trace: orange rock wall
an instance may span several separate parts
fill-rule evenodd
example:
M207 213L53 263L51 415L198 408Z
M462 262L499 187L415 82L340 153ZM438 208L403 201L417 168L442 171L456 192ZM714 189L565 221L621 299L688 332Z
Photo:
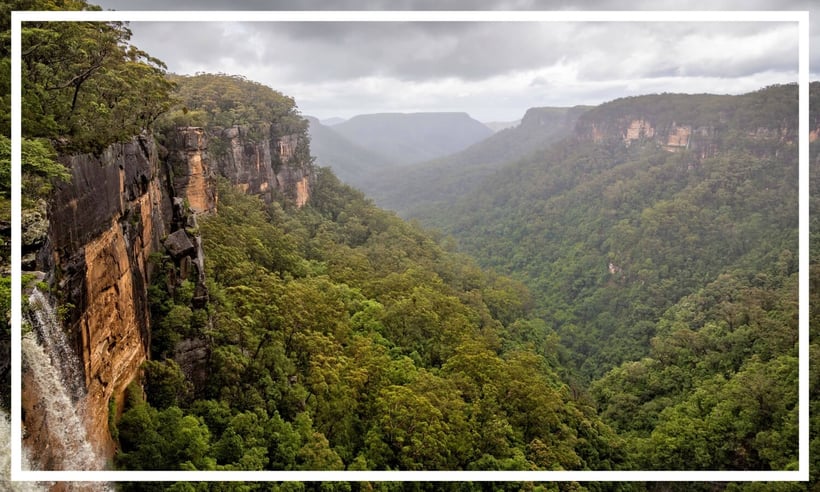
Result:
M309 179L307 175L300 180L296 184L296 195L295 202L297 207L301 207L305 205L309 198Z
M688 145L692 130L690 126L673 126L673 127L668 136L666 145L670 147L685 147Z
M124 233L115 221L113 227L85 247L86 275L86 293L89 303L82 315L79 324L83 352L81 358L84 365L87 393L87 430L91 441L111 454L113 447L108 430L108 401L112 396L122 405L125 388L138 373L140 365L147 358L146 347L142 344L140 319L147 319L147 313L137 317L136 296L145 296L145 292L136 291Z
M636 119L638 120L633 120L627 128L624 137L624 142L628 144L634 141L644 138L653 138L655 134L655 130L649 122L643 119Z
M99 156L79 155L63 159L73 174L71 182L58 186L49 205L49 229L50 251L42 256L40 269L49 271L63 309L74 305L65 324L80 360L86 388L85 425L91 445L110 457L115 450L108 428L108 401L113 398L121 409L126 386L139 374L139 367L148 355L150 325L147 294L152 268L148 260L149 254L158 250L171 222L171 204L166 192L168 179L151 138L142 136L128 143L112 145Z
M48 272L65 308L70 302L74 307L65 323L80 359L86 386L86 427L92 446L111 458L115 450L108 428L109 401L113 399L121 410L126 387L139 376L141 364L149 357L150 319L147 293L153 268L148 259L153 252L163 251L163 242L170 233L189 226L185 215L216 212L216 173L221 174L248 193L260 195L269 201L277 190L300 207L309 201L312 175L310 162L300 162L298 135L272 135L269 125L251 132L237 127L212 132L197 128L181 128L169 139L166 159L160 159L152 136L141 136L128 143L112 145L99 156L81 155L60 159L72 171L72 181L58 186L49 203L49 240L47 248L38 257L38 269ZM33 408L27 410L27 423L34 429L44 428ZM35 395L24 395L24 401L37 402ZM259 140L259 134L271 137ZM37 436L31 436L31 442L37 442Z

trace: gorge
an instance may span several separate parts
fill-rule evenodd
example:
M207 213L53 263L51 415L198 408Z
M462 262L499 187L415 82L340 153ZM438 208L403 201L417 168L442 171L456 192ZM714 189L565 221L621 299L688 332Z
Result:
M30 467L132 470L792 470L798 466L798 355L797 85L775 85L737 96L661 94L620 98L594 107L531 108L519 125L477 142L471 136L449 157L419 147L438 140L424 133L412 145L419 155L438 159L383 171L385 197L436 232L375 206L367 195L340 182L331 169L315 166L308 126L292 98L240 76L202 73L190 76L169 74L159 61L129 45L127 27L116 23L27 24L23 62L23 257L25 309L22 421ZM110 487L130 491L398 490L402 489L503 490L677 490L665 483L328 484L198 483L155 484L135 482ZM348 175L373 178L359 160L370 155L329 136L347 154ZM757 490L745 484L686 484L687 490ZM54 37L98 49L82 52L50 50ZM0 136L0 161L7 162L9 137ZM820 382L811 379L812 407L820 400ZM808 490L814 484L784 484L784 489ZM820 84L811 84L812 102L820 98ZM53 484L54 491L83 487ZM0 209L11 194L2 188ZM814 103L814 136L820 124ZM813 196L820 182L812 173ZM810 153L820 155L816 138Z
M615 203L638 199L618 186L644 186L662 197L641 207L590 208L598 229L628 230L617 213L636 214L634 228L653 226L654 231L606 236L620 245L609 251L607 242L584 246L584 263L594 274L565 273L561 267L576 260L560 256L543 261L531 250L529 272L554 268L550 284L567 287L543 292L528 289L449 257L427 237L368 205L362 196L342 187L328 171L312 168L303 124L282 135L280 124L222 127L166 126L155 139L147 135L107 148L100 156L74 155L64 159L72 181L56 185L48 210L51 221L34 261L74 306L63 310L64 323L80 355L89 443L129 467L145 467L155 426L169 418L175 428L201 437L176 445L194 468L290 466L339 467L363 459L371 466L461 466L473 459L494 467L515 459L516 452L487 449L487 440L477 439L456 454L448 454L465 428L489 425L487 421L460 421L460 412L490 404L516 429L512 435L498 428L497 442L527 442L526 463L560 462L562 466L630 466L623 446L636 446L634 434L627 445L595 413L587 398L596 398L612 425L659 440L659 430L624 419L624 401L611 393L652 372L623 372L679 364L676 337L694 337L707 360L723 349L722 310L737 313L744 329L723 328L745 340L765 340L749 363L733 356L728 379L717 391L732 391L734 381L774 371L783 381L794 378L794 322L766 321L793 317L788 300L795 271L787 211L793 174L794 126L787 119L771 129L724 116L744 98L727 98L699 113L700 120L680 120L680 112L655 111L649 97L612 102L580 114L571 136L554 145L546 167L558 178L531 191L552 190L548 200L572 202L576 193ZM756 210L780 219L764 246L724 250L747 233L713 232L694 216L686 227L698 227L702 250L723 244L723 255L698 255L688 242L657 248L656 270L636 270L634 262L646 257L644 241L675 237L676 223L659 226L653 214L676 218L666 193L674 193L681 212L693 209L685 200L706 200L711 190L739 186L735 171L748 180L764 179L771 191L756 195L716 194L727 203L720 211L744 217L747 200L763 200ZM405 455L398 436L414 436L415 424L400 414L368 424L368 407L388 414L409 407L449 430L438 443L414 437L440 453ZM640 397L649 418L662 419L653 397L687 403L688 389L665 386ZM658 275L649 285L663 283L663 265L686 260L690 268L669 268L677 276L667 300L642 287L641 276ZM796 403L788 392L780 396L770 432L791 440L793 429L787 425ZM590 380L590 397L568 385L556 372L572 365ZM743 467L766 466L754 440L745 451L725 451ZM561 206L552 211L551 228L572 227L580 206ZM495 227L493 221L473 222L467 210L481 210L468 193L456 203L464 212L452 217L472 226ZM607 308L559 313L559 306L573 306L572 290L581 288L583 303L604 302ZM744 97L789 100L793 87L774 87ZM57 449L37 442L36 408L25 409L34 450ZM615 353L591 339L595 329L604 340L626 330ZM484 185L484 197L513 186L502 176ZM480 257L483 234L468 234L454 228ZM569 433L542 455L542 433ZM749 277L743 263L767 265L765 281ZM425 409L431 398L449 402L447 414ZM544 162L536 159L534 171L522 160L519 172L544 173ZM687 380L694 384L714 369L705 365ZM532 240L550 234L531 234L510 248L529 247ZM541 251L556 255L573 250L558 243ZM625 295L644 303L642 314L634 312ZM744 146L743 160L735 158L726 145ZM696 301L709 322L687 312ZM295 439L298 454L286 454L285 439ZM693 107L698 97L668 96ZM656 458L629 447L645 464ZM501 390L488 386L490 367ZM529 366L542 368L532 376L520 371ZM552 240L579 237L566 230ZM517 222L512 216L505 225L511 235ZM539 392L519 391L522 380ZM704 287L693 275L713 277ZM509 401L498 402L495 391L504 391ZM357 428L372 425L363 440ZM34 455L41 464L58 458ZM553 310L534 318L533 309ZM743 341L727 350L745 350ZM700 333L681 326L704 326ZM670 181L669 173L689 177ZM363 413L344 413L359 405Z

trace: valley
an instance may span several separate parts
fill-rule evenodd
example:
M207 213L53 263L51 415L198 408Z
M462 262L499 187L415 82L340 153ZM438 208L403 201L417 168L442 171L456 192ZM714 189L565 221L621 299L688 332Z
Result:
M531 107L516 122L490 127L461 112L382 112L323 122L302 114L296 98L243 76L220 73L174 74L154 57L129 45L130 30L119 23L41 23L24 28L22 177L23 415L25 465L36 469L237 471L242 470L507 470L795 470L798 466L798 142L798 86L774 84L736 95L663 93L615 98L601 104ZM448 490L687 490L813 490L820 464L811 454L812 483L451 483ZM216 483L119 482L89 486L94 490L438 490L442 483ZM817 221L820 192L820 82L813 82L811 93L811 363L817 359ZM8 120L0 137L2 176L12 173ZM9 408L10 367L0 363L2 409ZM56 39L95 48L65 56L48 41ZM810 408L820 410L820 380L812 376ZM0 352L8 354L13 330L6 315ZM0 204L7 222L12 191L6 178ZM10 311L10 277L0 282L4 313ZM10 270L9 230L3 229L3 270ZM79 484L52 484L49 490L76 490ZM810 447L820 446L813 418Z

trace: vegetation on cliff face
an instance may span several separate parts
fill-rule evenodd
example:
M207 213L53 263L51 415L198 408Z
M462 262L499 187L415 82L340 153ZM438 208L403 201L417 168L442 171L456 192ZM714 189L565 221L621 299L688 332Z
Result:
M240 76L204 73L193 76L171 75L170 79L176 84L175 95L178 101L173 110L163 116L162 122L165 126L160 125L160 132L172 126L217 126L226 127L252 124L260 122L273 122L285 128L292 128L294 132L305 130L308 123L299 116L293 99L260 83L252 81Z
M308 122L301 116L293 98L284 95L268 87L240 76L221 74L200 73L192 76L169 75L175 86L175 102L169 111L160 117L155 126L155 134L160 142L166 143L166 136L173 134L179 127L200 127L215 135L226 129L237 127L241 129L242 136L246 143L259 144L266 140L270 142L270 150L275 173L280 171L282 149L276 144L290 146L282 157L293 165L309 167L313 160L310 153ZM213 160L218 161L237 150L225 138L210 138L208 144L208 152Z
M126 24L117 22L31 22L24 25L22 31L22 130L26 137L48 139L59 145L61 151L100 151L111 143L129 139L151 125L170 106L169 95L172 85L165 77L164 64L129 43L131 33ZM30 8L79 10L93 8L80 1L25 5Z
M164 64L129 43L131 33L126 24L115 22L26 22L21 29L22 143L23 206L29 206L48 195L53 180L67 180L68 172L56 161L57 153L98 152L112 143L129 139L150 127L157 117L169 108L172 84L165 76ZM10 108L11 97L10 76L10 15L12 10L99 10L81 0L14 0L0 5L0 72L0 100L6 108ZM0 114L0 194L0 210L7 218L10 181L10 111Z

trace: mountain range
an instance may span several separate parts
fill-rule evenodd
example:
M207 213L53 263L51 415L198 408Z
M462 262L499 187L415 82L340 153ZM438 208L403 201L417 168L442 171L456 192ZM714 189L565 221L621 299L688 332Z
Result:
M309 116L311 148L318 165L330 167L345 182L362 190L380 206L397 211L401 216L418 217L427 214L430 209L451 203L453 198L474 189L481 181L496 172L501 164L521 158L547 146L570 133L578 117L588 107L578 106L570 108L533 108L528 110L519 124L494 132L479 127L480 123L462 113L426 113L407 115L386 114L364 115L331 127ZM407 147L414 147L414 160L407 163ZM424 161L420 156L437 156ZM375 135L386 136L380 142Z
M426 161L457 152L493 134L492 130L466 113L381 113L361 115L331 126L322 124L315 118L310 118L310 132L318 163L332 168L343 180L346 175L357 175L364 169L372 171L382 168L389 168ZM351 184L359 184L354 180Z
M436 209L445 209L453 204L457 198L476 190L479 185L499 171L507 164L518 160L548 146L571 133L578 118L589 107L577 106L569 108L546 107L529 109L519 125L502 130L456 153L426 162L368 174L359 184L362 190L374 199L378 205L396 211L403 217L422 218L430 216Z

